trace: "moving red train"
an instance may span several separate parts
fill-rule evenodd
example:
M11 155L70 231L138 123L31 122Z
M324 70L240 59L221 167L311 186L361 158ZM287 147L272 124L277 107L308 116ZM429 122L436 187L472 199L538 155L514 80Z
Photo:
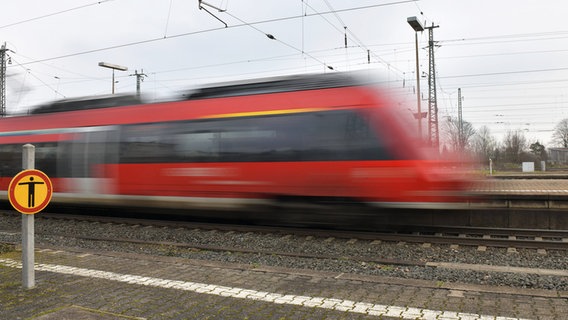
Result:
M156 103L143 103L134 97L127 96L57 102L37 108L28 115L0 118L0 188L5 196L10 179L21 170L21 150L24 143L33 143L36 148L36 168L48 174L54 183L54 202L67 202L185 208L231 208L269 203L275 199L336 200L394 207L434 206L459 201L466 182L447 168L447 164L424 156L414 137L409 132L414 131L414 124L402 123L387 94L372 83L353 74L335 73L331 74L293 76L205 87L192 91L179 100Z

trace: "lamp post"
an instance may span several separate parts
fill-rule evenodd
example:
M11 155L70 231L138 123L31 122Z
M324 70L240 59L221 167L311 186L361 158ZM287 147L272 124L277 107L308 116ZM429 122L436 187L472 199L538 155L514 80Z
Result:
M422 134L422 125L421 118L422 120L420 89L420 83L419 62L418 39L418 32L424 31L424 28L418 19L414 16L412 17L408 17L407 20L408 24L414 29L415 33L415 48L416 70L416 75L417 97L417 110L418 132L418 136L421 140Z
M98 64L99 66L112 69L112 94L116 93L115 92L115 73L114 75L115 70L123 71L127 71L128 69L127 67L113 64L108 63L104 62L99 62Z

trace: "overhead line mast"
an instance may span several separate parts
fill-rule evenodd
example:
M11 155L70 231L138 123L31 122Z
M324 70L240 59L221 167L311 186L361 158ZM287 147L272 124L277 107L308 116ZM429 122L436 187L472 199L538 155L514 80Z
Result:
M432 26L424 28L429 30L429 68L428 81L429 85L428 106L429 104L428 115L429 143L433 147L438 150L439 148L439 135L438 112L437 104L436 87L436 80L435 63L434 54L435 44L433 36L433 29L440 26L435 26L432 22Z
M141 73L139 73L136 69L134 74L130 74L130 76L136 76L136 92L137 96L140 96L141 92L141 82L145 81L144 80L144 77L148 77L144 72L142 68Z
M459 145L460 151L463 151L465 146L464 131L463 124L462 105L462 101L461 88L458 88L458 127Z
M9 49L6 49L6 42L0 47L0 117L4 117L6 114L6 57L6 53Z

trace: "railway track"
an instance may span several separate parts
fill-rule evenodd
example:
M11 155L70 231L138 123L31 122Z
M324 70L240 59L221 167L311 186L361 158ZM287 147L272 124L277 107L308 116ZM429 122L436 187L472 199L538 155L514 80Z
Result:
M369 232L295 228L284 228L279 227L190 222L109 217L60 214L43 214L39 219L77 221L95 224L103 224L128 225L133 227L156 228L171 228L191 230L201 230L213 232L229 232L271 234L286 237L294 236L305 237L309 239L342 240L349 242L364 241L374 244L384 241L400 243L418 243L426 246L434 244L441 245L478 247L479 251L488 248L535 249L542 251L547 250L568 250L568 231L561 230L490 228L440 226L403 226L399 225L387 227L388 232ZM93 241L107 241L176 246L188 248L192 247L199 250L226 251L240 251L233 248L217 246L211 246L192 243L178 243L170 241L150 241L112 236L87 236L64 234L51 234L47 231L38 233L54 236L71 236ZM16 230L6 231L4 232L17 232Z
M440 244L461 245L487 247L514 248L539 249L544 250L549 249L568 250L568 231L562 230L526 229L504 228L457 227L449 226L432 226L428 227L416 226L407 228L414 231L410 234L403 235L408 237L408 241L417 242L428 242Z

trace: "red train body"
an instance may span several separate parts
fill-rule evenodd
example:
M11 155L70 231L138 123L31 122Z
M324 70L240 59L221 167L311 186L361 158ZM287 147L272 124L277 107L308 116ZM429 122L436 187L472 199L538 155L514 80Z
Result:
M52 178L55 192L53 201L187 208L215 208L253 205L283 198L340 199L376 205L401 207L432 206L460 201L465 181L440 160L426 159L406 123L400 121L387 93L349 73L281 78L203 88L192 93L181 100L147 104L115 98L57 103L38 109L30 115L0 118L0 189L6 191L10 178L21 169L21 147L25 142L36 145L36 168L45 172Z

